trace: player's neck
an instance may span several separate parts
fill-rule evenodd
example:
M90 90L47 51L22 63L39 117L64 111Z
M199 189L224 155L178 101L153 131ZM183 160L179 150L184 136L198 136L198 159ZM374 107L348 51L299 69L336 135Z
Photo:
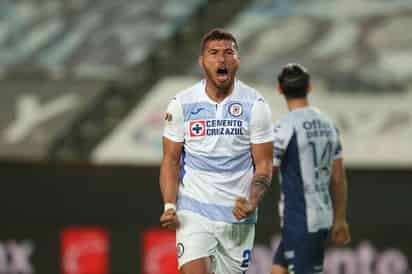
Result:
M291 111L299 108L303 108L309 106L309 102L307 98L291 98L293 99L288 99L287 102L288 107L289 111Z
M233 90L234 84L232 83L229 87L225 88L219 88L214 85L208 81L206 83L206 88L205 86L207 96L212 100L217 103L219 103L221 102L229 96L230 96Z

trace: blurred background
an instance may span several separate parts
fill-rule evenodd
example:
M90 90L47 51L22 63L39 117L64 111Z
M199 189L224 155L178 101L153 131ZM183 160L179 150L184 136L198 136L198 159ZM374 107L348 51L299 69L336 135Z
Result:
M260 91L271 105L274 121L286 113L283 100L275 91L276 75L284 63L299 62L308 67L313 79L312 104L321 108L333 118L341 129L349 181L348 214L354 241L346 248L327 248L325 274L410 274L412 267L412 205L409 197L412 187L412 0L116 0L0 0L0 273L65 274L177 274L173 233L158 229L158 220L163 208L158 182L164 109L172 96L180 90L201 79L201 72L197 65L200 37L212 27L222 27L234 33L239 42L241 59L239 78ZM279 191L275 181L259 210L255 249L249 274L269 273L271 258L279 240L279 226L276 206Z

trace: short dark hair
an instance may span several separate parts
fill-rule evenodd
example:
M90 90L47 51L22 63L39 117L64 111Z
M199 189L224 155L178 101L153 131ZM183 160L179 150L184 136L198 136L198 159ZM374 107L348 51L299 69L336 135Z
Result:
M295 63L290 63L283 67L278 77L278 82L281 89L283 93L287 99L292 98L303 98L307 96L307 92L309 87L310 76L306 69L302 65Z
M236 38L230 33L220 28L214 28L209 31L202 37L201 42L200 49L201 47L201 52L202 54L205 49L206 45L208 41L221 40L228 40L233 41L235 45L235 49L238 50L238 44Z

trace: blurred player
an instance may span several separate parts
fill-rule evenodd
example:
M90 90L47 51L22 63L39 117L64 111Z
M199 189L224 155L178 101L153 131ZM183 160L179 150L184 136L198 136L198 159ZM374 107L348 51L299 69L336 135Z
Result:
M256 206L271 182L272 166L273 134L270 109L260 94L235 78L240 63L237 42L231 34L220 29L213 29L203 37L198 62L204 73L205 79L177 94L170 103L165 114L166 125L163 136L163 155L160 174L160 182L165 208L160 220L162 226L176 230L176 244L179 268L182 274L237 274L246 273L251 259L251 251L254 240L254 225L256 221Z
M282 239L273 260L272 274L314 274L323 273L324 249L328 236L335 245L344 245L350 241L350 235L346 218L347 186L344 166L342 156L342 150L339 133L333 123L317 109L310 106L307 97L310 90L310 77L305 68L297 64L289 64L283 68L278 78L280 94L284 94L290 113L274 126L274 172L280 172L281 188L281 198L279 206L282 228Z

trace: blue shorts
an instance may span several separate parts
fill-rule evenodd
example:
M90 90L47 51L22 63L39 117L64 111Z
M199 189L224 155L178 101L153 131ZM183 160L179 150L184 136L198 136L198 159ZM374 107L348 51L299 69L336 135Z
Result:
M323 273L323 265L326 241L328 236L329 230L321 230L315 233L299 232L294 229L288 229L282 228L282 239L276 252L273 258L273 264L279 265L289 270L289 273L298 274L314 274Z

